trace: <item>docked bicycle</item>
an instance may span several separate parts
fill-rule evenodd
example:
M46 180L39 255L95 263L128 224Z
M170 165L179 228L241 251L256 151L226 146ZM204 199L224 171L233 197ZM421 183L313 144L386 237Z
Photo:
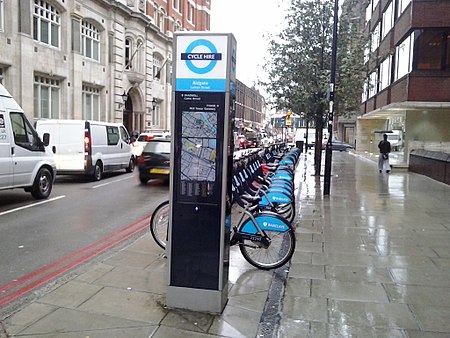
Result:
M279 157L277 165L266 163L266 173L259 170L262 163L258 161L256 157L247 157L247 165L253 169L241 171L242 167L239 163L235 164L232 186L233 200L241 208L241 215L236 225L231 227L230 245L238 245L243 256L249 263L258 268L265 270L274 269L282 266L290 260L295 250L295 229L291 224L295 211L295 206L293 188L293 170L299 155L299 151L294 150ZM150 222L150 231L156 242L161 248L165 249L168 237L169 211L169 201L165 201L158 206L153 213ZM265 176L257 176L261 173Z

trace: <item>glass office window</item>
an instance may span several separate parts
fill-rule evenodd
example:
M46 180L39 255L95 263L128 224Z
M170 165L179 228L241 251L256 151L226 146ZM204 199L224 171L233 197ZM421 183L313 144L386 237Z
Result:
M395 66L394 81L399 79L410 72L412 68L412 61L414 44L414 40L412 39L412 35L410 35L396 47L396 62Z
M393 9L393 1L392 1L383 13L382 30L382 35L381 39L383 39L391 29L392 29L394 20Z
M380 64L380 81L379 83L380 87L379 89L380 91L388 87L391 83L390 84L391 76L391 66L392 58L393 57L389 56Z
M420 70L443 70L448 69L448 55L449 31L438 29L436 30L419 30L415 31L416 36L414 53L415 59L415 64L414 68Z

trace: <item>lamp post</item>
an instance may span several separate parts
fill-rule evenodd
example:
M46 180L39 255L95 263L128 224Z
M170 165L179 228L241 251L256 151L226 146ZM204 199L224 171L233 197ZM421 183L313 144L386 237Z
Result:
M336 76L337 50L337 41L338 19L338 0L335 0L334 5L333 33L332 44L331 67L330 83L329 94L329 102L328 125L328 131L329 135L328 140L326 145L325 160L324 187L324 195L329 195L330 193L331 174L332 154L332 140L334 109L334 96Z

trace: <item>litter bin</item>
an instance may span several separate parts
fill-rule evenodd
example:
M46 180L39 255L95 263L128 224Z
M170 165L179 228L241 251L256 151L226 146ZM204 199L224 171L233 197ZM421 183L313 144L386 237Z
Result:
M296 146L299 150L300 149L301 152L303 152L304 145L304 141L296 141Z

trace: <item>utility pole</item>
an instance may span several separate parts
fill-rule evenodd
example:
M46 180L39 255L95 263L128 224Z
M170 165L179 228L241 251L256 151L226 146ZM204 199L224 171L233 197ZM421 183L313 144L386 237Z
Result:
M338 14L338 0L335 0L334 7L333 35L332 45L331 66L330 84L329 93L329 104L328 125L328 129L329 135L328 140L326 145L325 160L324 187L324 195L329 195L330 193L331 176L332 154L332 139L334 111L334 98L336 75L337 51L337 46Z

